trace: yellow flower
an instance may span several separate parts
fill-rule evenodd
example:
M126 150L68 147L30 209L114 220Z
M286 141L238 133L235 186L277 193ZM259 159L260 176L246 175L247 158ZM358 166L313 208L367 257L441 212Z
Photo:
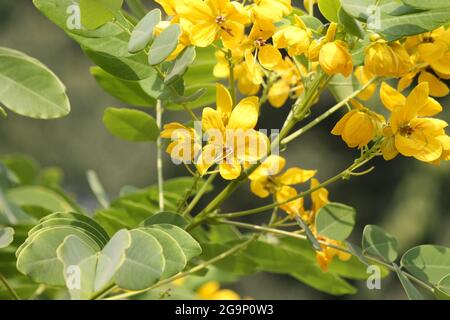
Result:
M400 80L398 86L398 90L402 91L411 85L416 76L419 74L419 82L428 82L430 90L430 95L436 97L446 97L450 92L449 88L443 80L450 80L450 31L442 27L430 32L407 38L404 45L410 54L417 69L403 76Z
M225 47L231 48L239 44L243 40L245 24L249 23L249 18L241 4L234 1L224 0L210 0L206 1L200 0L176 0L176 11L180 16L181 25L190 33L192 43L196 46L202 47L206 47L212 44L217 38L221 38Z
M295 16L296 24L292 26L287 26L283 27L276 32L273 37L274 47L281 49L287 49L288 53L291 57L296 56L303 54L307 52L310 45L312 35L310 30L308 30L302 21L298 16Z
M251 12L257 22L264 24L276 22L280 21L285 16L289 15L292 11L291 0L254 0L254 4L251 8Z
M257 53L259 63L266 69L271 70L282 60L282 56L279 50L272 45L268 41L272 36L275 31L275 27L273 24L263 25L255 22L248 37L244 42L242 46L246 52L253 51L255 50ZM252 63L255 64L254 60Z
M319 61L320 65L324 71L327 75L341 74L347 77L352 73L353 69L353 64L352 57L347 47L346 43L338 40L327 43L321 48L319 55Z
M411 58L405 48L398 42L389 43L381 39L373 39L375 40L365 51L365 67L372 75L391 77L400 77L409 72L412 67Z
M429 88L428 83L423 82L413 89L407 98L383 82L380 95L383 103L392 113L389 126L384 130L385 140L382 146L383 157L387 160L393 159L399 153L407 157L414 157L420 161L429 162L434 162L442 158L445 153L449 148L447 136L444 129L449 125L446 122L438 119L429 118L442 111L442 106L435 100L429 97Z
M283 174L279 175L285 166L285 160L283 157L275 155L270 155L250 176L252 192L259 197L264 198L268 197L270 194L274 194L277 202L284 202L296 196L298 192L291 186L304 183L311 179L316 174L317 170L306 170L296 167L291 168L285 171ZM280 206L280 208L288 212L292 212L294 210L293 206L299 205L299 200L295 200L287 204ZM301 204L304 203L300 198Z
M352 102L355 109L347 113L335 126L332 131L332 134L337 135L341 135L343 139L351 149L355 147L361 148L365 146L379 134L381 126L385 122L382 116L370 110L354 100Z
M275 108L279 108L283 106L291 95L295 98L299 96L304 91L304 87L302 81L300 71L297 67L292 61L289 57L284 57L286 58L273 69L280 78L270 88L268 94L268 99L271 105L275 107ZM307 73L306 69L300 64L301 72Z
M261 83L255 83L253 78L252 77L251 73L249 73L248 65L244 62L242 62L236 66L234 71L235 73L235 79L237 79L238 84L238 88L241 93L245 95L254 95L258 93L260 89L261 85ZM256 70L252 71L255 72L259 72Z
M197 291L198 297L203 300L240 300L240 296L235 292L231 290L227 289L220 289L220 284L216 281L209 281L201 286Z
M329 75L342 74L347 77L353 72L353 60L345 42L339 40L335 40L338 25L335 23L331 23L327 31L326 37L322 39L313 41L308 48L308 56L311 61L318 61L324 72Z
M329 246L330 245L339 246L343 246L343 242L329 239L319 236L318 239L326 242L329 245L321 244L322 251L316 252L316 259L319 265L323 272L328 272L330 264L335 256L338 256L339 259L343 261L348 261L353 256L350 254L336 249Z
M236 107L232 108L232 99L228 90L221 84L216 84L217 104L217 110L208 107L203 110L202 121L202 128L208 139L208 143L203 149L197 164L197 168L202 175L215 163L219 164L219 170L221 175L224 179L231 180L236 179L241 174L242 168L242 163L253 162L258 160L268 153L268 143L266 136L254 130L258 120L259 106L259 98L254 96L243 99Z
M163 130L160 134L161 138L170 139L173 141L167 146L166 152L171 155L172 159L180 161L186 163L191 163L200 151L201 147L199 143L197 143L196 133L194 129L185 126L179 123L170 123L165 125Z

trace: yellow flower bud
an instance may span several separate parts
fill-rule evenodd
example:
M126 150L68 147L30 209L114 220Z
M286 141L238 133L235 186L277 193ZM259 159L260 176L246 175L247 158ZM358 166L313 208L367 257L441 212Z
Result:
M385 120L382 116L375 113L364 107L356 101L352 101L352 103L355 107L355 109L346 114L336 125L332 130L332 134L337 135L341 135L343 139L351 149L357 147L360 148L366 146L371 141L380 133L382 124Z
M347 77L351 74L353 70L353 66L352 57L347 48L346 43L339 41L334 41L326 44L321 48L319 56L319 61L320 65L324 71L327 75L342 74Z

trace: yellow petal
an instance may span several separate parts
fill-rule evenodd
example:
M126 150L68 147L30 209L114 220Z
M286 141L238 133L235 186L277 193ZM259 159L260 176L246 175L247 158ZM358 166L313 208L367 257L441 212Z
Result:
M290 89L290 88L289 84L282 80L280 80L273 84L270 89L268 95L268 99L270 103L273 107L278 108L282 107L286 102L289 97Z
M380 89L380 98L383 104L388 110L392 111L396 109L397 107L405 105L406 101L406 98L399 92L384 82L383 82Z
M221 132L224 132L225 128L220 115L219 112L211 108L208 107L203 109L202 118L202 128L205 133L209 130L217 130Z
M358 111L356 110L352 110L344 115L336 124L331 133L334 135L342 135L343 132L346 124L349 119Z
M287 170L279 179L280 182L285 185L294 185L304 183L311 179L313 177L314 177L317 172L316 170L306 170L299 168L294 167Z
M423 108L428 102L429 90L429 86L427 82L422 82L415 87L409 95L406 100L405 106L398 115L399 117L398 119L400 123L407 123L412 119L417 116L419 110Z
M241 169L241 164L239 164L236 160L232 160L231 163L222 163L219 165L220 175L226 180L232 180L236 179L240 176L242 168Z
M255 59L250 49L245 52L245 63L249 77L254 84L260 84L263 82L263 78L262 71L261 72L260 67L255 61Z
M259 61L263 67L270 70L274 68L282 59L282 56L278 49L277 49L273 46L269 44L264 46L259 49L258 57Z
M422 72L419 77L419 83L424 82L428 82L430 90L430 95L436 97L443 97L447 96L450 92L449 87L443 82L435 76L432 74L428 72Z
M421 116L426 117L433 116L441 112L442 112L443 108L441 104L433 98L429 97L425 105L420 109L419 108L418 115Z
M192 44L199 47L207 47L213 43L216 37L218 30L217 24L209 22L204 22L206 23L194 24L190 32Z
M252 193L254 193L256 195L261 198L265 198L269 196L270 194L266 187L265 181L266 180L254 180L256 181L251 181L250 186Z
M259 106L259 98L255 96L253 97L248 97L242 100L233 110L230 117L227 129L244 129L242 130L253 129L256 125L258 120Z
M249 178L252 180L258 180L265 177L277 175L278 173L282 171L285 166L286 161L283 157L276 155L270 155L270 156L266 158L260 166L251 174Z
M224 124L227 123L228 120L231 114L232 108L232 99L230 94L227 88L221 84L217 83L216 86L216 98L217 110L220 115L222 120Z
M388 137L382 142L381 146L381 150L383 155L383 158L387 161L394 159L398 154L399 153L396 148L395 145L395 138L393 137Z
M276 200L281 203L289 200L297 196L297 192L294 188L287 186L282 186L276 193ZM289 205L294 204L294 200L293 200L286 204L280 205L280 208L287 211L291 209Z

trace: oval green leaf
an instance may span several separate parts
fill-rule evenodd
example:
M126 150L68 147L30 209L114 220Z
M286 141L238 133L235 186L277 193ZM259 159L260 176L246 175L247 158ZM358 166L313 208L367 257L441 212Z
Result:
M179 25L173 24L166 28L154 41L149 51L149 57L148 61L150 65L157 65L165 61L176 48L178 44L178 40L181 33L181 29Z
M0 249L8 247L13 241L14 239L14 229L10 227L0 227Z
M158 9L154 9L147 14L136 26L132 32L128 46L128 51L132 53L138 52L142 50L152 41L153 37L154 29L161 20L161 11Z
M362 247L364 252L376 257L382 258L387 262L391 262L395 261L398 255L398 243L396 239L391 235L386 232L381 228L377 226L373 225L367 225L363 232Z
M56 75L40 62L20 52L10 49L0 47L0 88L0 101L4 106L12 111L24 116L39 119L53 119L62 117L66 115L70 112L70 104L67 96L65 87Z
M321 208L317 214L315 222L317 231L318 234L334 240L344 241L351 233L355 224L356 211L353 208L343 204L337 203L330 203L325 206Z
M153 117L144 112L130 109L113 108L109 108L105 110L103 121L106 127L112 135L127 141L137 142L156 141L159 135L159 129Z
M450 249L446 247L434 245L422 245L411 249L404 254L401 260L401 265L412 274L422 280L432 284L437 285L441 279L450 274Z

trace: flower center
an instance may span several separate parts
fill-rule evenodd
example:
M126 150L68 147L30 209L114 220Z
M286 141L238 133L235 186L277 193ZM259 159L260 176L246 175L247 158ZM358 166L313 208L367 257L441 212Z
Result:
M400 130L400 134L404 136L409 136L413 134L414 130L413 128L408 125L401 127Z
M215 20L218 25L222 25L226 22L226 18L224 16L220 15L218 16L217 16Z
M258 47L262 47L266 45L266 40L263 39L263 38L259 38L255 40L255 46Z

